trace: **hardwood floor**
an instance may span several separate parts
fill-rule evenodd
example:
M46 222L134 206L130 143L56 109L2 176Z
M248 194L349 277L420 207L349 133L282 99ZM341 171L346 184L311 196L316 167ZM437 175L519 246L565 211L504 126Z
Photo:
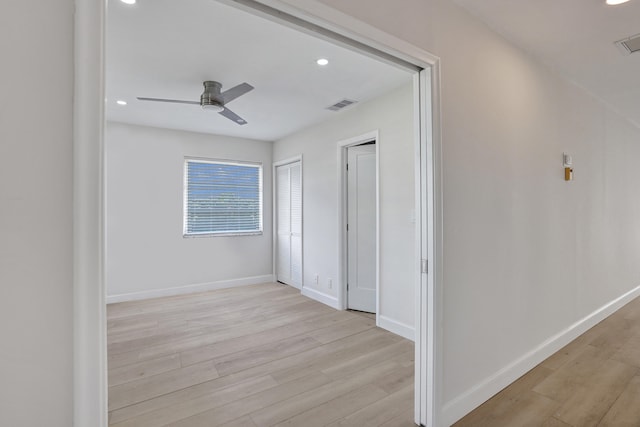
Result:
M413 397L414 347L412 342L375 327L375 319L355 313L337 311L300 295L299 291L282 284L266 284L213 291L204 293L108 305L109 421L111 426L125 427L188 426L317 426L350 427L373 426L396 427L413 426Z
M580 427L587 426L620 427L640 426L640 297L625 306L556 353L458 422L454 426L485 426L498 427L505 426Z

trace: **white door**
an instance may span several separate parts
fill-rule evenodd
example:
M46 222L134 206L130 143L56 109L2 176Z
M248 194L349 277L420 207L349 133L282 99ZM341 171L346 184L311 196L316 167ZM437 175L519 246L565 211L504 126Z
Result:
M347 147L348 164L347 169L347 254L348 258L347 263L347 308L373 313L376 313L376 272L377 268L376 243L376 224L377 220L376 197L376 150L374 144Z
M302 283L302 186L301 163L300 161L276 167L276 265L276 280L301 289Z

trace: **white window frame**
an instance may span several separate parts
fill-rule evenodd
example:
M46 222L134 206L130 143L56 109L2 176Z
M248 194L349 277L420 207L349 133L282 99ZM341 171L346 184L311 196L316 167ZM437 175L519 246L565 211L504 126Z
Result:
M264 209L263 202L263 168L262 163L245 161L192 157L185 157L183 171L183 238L189 238L212 237L235 236L240 236L263 235L263 213ZM196 233L192 232L188 232L188 198L189 194L188 189L189 185L188 167L189 163L200 163L222 165L253 167L258 169L258 183L259 189L258 193L259 213L259 225L257 230L243 231L239 230L200 232Z

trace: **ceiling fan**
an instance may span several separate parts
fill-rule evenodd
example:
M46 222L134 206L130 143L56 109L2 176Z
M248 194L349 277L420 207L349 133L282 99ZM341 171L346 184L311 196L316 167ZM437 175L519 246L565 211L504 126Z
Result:
M245 120L226 107L227 103L241 96L255 88L247 83L242 83L221 93L222 84L215 81L203 81L204 90L199 101L189 101L157 98L137 97L138 100L147 101L175 103L200 105L202 109L217 112L228 119L240 125L248 124Z

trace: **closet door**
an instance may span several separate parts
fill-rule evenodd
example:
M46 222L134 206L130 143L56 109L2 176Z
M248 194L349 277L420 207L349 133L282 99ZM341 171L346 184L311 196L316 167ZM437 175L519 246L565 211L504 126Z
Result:
M276 167L276 280L298 288L302 287L302 176L301 165L299 161Z
M276 279L281 282L286 283L290 283L291 279L291 237L291 228L290 213L291 209L290 202L290 173L288 165L276 167L276 205L277 225L276 236Z
M348 250L347 275L348 279L347 308L372 313L376 313L376 286L377 258L376 226L377 220L376 183L376 146L371 144L348 147L347 197L348 223Z
M291 284L296 287L301 288L302 284L302 186L301 165L299 161L291 165L289 174L290 178L290 215L291 237L290 243L291 249L290 255L291 265Z

